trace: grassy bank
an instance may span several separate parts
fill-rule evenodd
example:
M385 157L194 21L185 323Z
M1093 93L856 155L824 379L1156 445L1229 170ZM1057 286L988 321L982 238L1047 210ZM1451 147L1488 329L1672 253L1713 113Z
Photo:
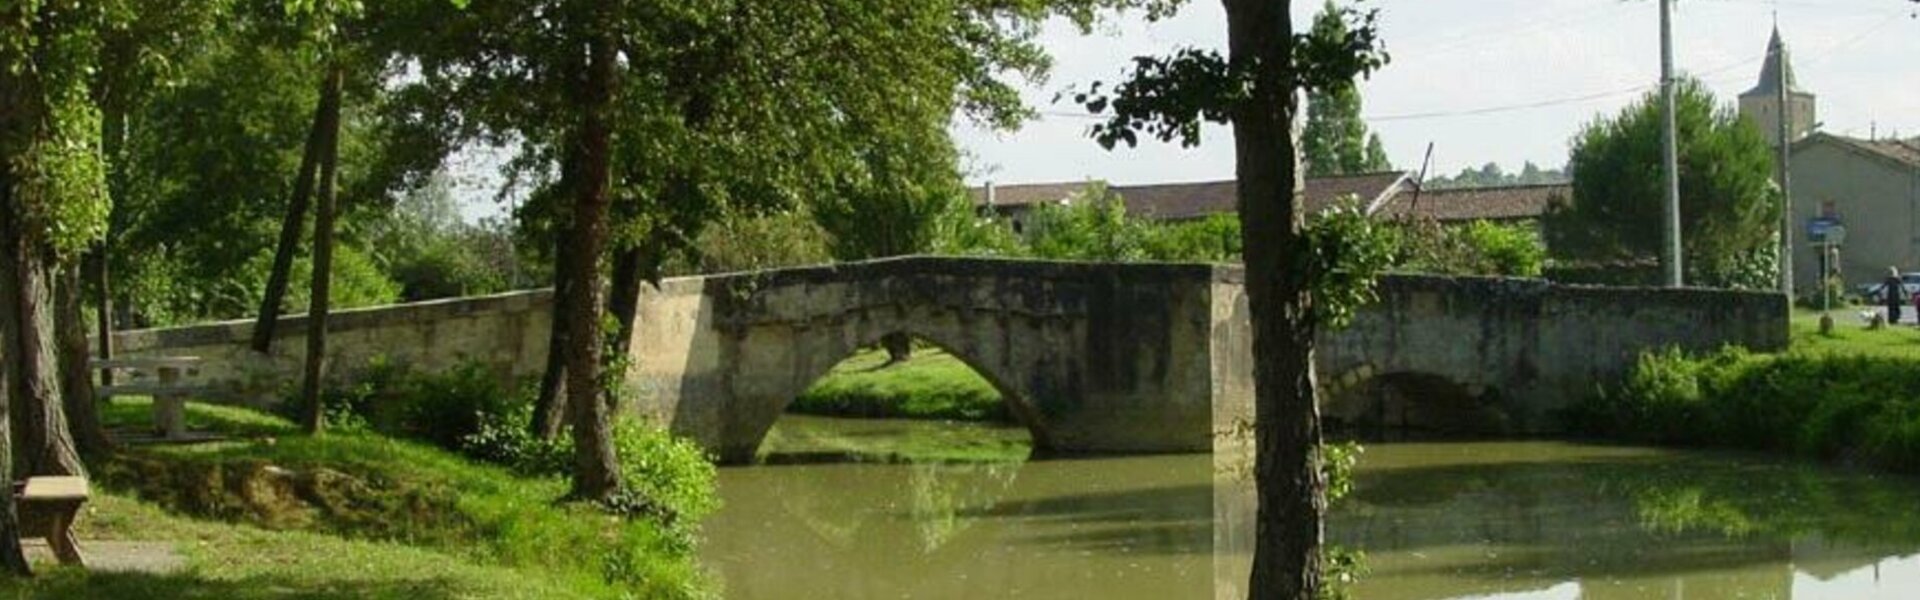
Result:
M316 438L299 435L281 418L241 409L190 405L189 426L230 436L226 442L130 448L92 470L102 497L82 522L84 539L139 539L171 542L189 557L188 570L176 575L114 575L65 572L0 589L34 597L153 597L157 598L346 597L445 598L489 597L668 598L698 597L706 592L689 537L656 518L615 516L596 506L559 502L567 487L558 477L524 476L431 446L363 431L342 431ZM109 423L135 427L148 421L145 403L121 401L106 411Z
M903 363L886 366L887 354L880 350L864 351L844 361L799 396L790 407L791 411L806 414L843 417L933 419L977 421L1008 421L1009 416L998 392L990 383L957 358L937 348L924 347L916 349L911 359Z
M1909 323L1869 331L1858 315L1860 307L1843 308L1831 312L1835 325L1831 334L1819 334L1818 327L1820 312L1797 309L1790 318L1791 351L1800 353L1875 356L1920 360L1920 328Z
M825 462L930 463L993 463L1016 462L1028 459L1032 449L1029 433L1022 427L983 423L948 423L894 419L856 419L787 414L779 420L763 442L761 453L767 462Z
M1625 381L1575 408L1568 417L1576 431L1606 438L1685 446L1741 448L1791 454L1920 474L1920 359L1876 353L1798 350L1776 355L1766 355L1732 349L1694 357L1673 350L1643 355Z
M172 599L238 599L295 598L329 599L552 598L589 598L595 596L537 570L487 564L454 554L399 542L357 539L306 531L275 531L254 526L180 516L123 492L96 492L77 528L83 545L99 540L169 541L186 559L184 570L168 574L90 572L78 569L42 567L36 579L0 578L0 596L14 598L87 599L113 598Z

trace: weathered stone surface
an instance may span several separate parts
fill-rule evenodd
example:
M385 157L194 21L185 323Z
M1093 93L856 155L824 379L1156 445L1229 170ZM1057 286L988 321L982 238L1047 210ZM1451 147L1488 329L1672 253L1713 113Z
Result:
M944 347L991 381L1044 449L1069 452L1206 451L1217 433L1242 426L1251 419L1251 356L1242 273L1237 267L1166 264L1109 264L913 257L829 266L666 280L643 295L628 381L636 399L628 405L732 460L748 459L790 401L835 364L884 335L902 331ZM1400 276L1382 282L1382 303L1362 312L1349 330L1324 334L1318 361L1333 417L1381 410L1364 394L1340 394L1403 378L1448 382L1462 390L1469 411L1497 413L1502 432L1548 432L1552 412L1624 372L1640 349L1669 345L1705 350L1729 343L1768 350L1786 344L1786 302L1779 295L1717 291L1568 287L1527 280ZM508 377L534 376L543 366L551 295L536 291L341 312L334 318L332 373L344 377L376 357L431 370L478 359ZM299 376L304 318L285 318L275 356L263 359L246 351L247 322L115 334L127 355L198 355L211 359L204 378L226 384L236 398L260 398ZM1427 407L1417 398L1397 400L1408 410L1448 413L1456 402Z

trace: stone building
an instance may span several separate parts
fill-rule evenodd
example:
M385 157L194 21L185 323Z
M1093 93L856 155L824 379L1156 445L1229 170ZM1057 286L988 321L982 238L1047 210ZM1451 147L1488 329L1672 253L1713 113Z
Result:
M1880 281L1890 266L1905 271L1920 271L1920 140L1856 138L1818 131L1816 96L1799 88L1790 63L1790 54L1776 28L1769 43L1767 56L1755 87L1739 97L1740 112L1755 123L1772 147L1778 148L1780 81L1786 81L1789 111L1787 115L1791 149L1794 268L1796 284L1806 290L1819 282L1820 251L1810 230L1833 224L1844 225L1846 236L1837 253L1840 272L1849 287Z

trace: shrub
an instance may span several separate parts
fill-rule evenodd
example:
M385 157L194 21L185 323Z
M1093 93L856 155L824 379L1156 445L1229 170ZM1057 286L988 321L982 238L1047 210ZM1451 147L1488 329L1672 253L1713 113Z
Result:
M470 361L438 373L422 373L386 360L377 360L361 371L350 385L330 389L323 395L331 421L341 428L367 427L380 433L427 442L481 461L502 465L527 475L564 476L573 468L573 444L567 434L547 441L530 434L534 394L532 385L507 383L484 364ZM691 525L717 508L714 467L698 446L649 423L622 418L614 425L614 442L626 488L606 508L619 514L657 518L687 544L693 539Z
M1569 423L1577 432L1654 443L1777 451L1878 466L1908 472L1920 472L1920 363L1905 358L1796 352L1782 355L1758 355L1735 349L1694 356L1670 349L1643 355L1622 384L1605 390L1568 412Z

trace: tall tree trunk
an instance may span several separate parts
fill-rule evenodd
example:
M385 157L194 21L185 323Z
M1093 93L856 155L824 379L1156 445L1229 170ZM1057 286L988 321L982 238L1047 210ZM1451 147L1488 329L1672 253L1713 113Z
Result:
M60 267L55 291L57 308L55 317L59 346L59 358L64 405L78 450L88 456L99 456L112 451L112 443L101 421L91 375L89 350L82 301L81 267L77 263Z
M12 425L10 417L15 400L12 393L13 369L15 351L6 332L9 328L3 324L13 317L13 303L7 294L0 294L0 474L11 474L13 470L13 444ZM20 542L20 531L15 502L0 502L0 568L15 575L26 576L32 574ZM0 231L4 231L15 209L12 199L12 179L10 173L10 157L0 155ZM8 252L0 255L0 278L4 276L25 257ZM13 86L4 73L0 73L0 93L0 105L11 104L5 89ZM12 284L6 284L0 290L8 290ZM1 284L11 280L0 279Z
M0 315L0 339L10 362L11 411L15 459L12 476L18 478L37 475L79 475L85 473L62 407L56 337L52 279L54 264L52 251L30 224L22 221L26 208L10 202L0 208L0 258Z
M270 353L281 308L289 283L292 266L304 227L304 220L308 211L325 134L327 114L339 114L340 89L331 85L329 81L323 81L321 92L285 216L283 220L273 262L251 338L250 347L257 353L266 354Z
M1295 46L1288 3L1282 0L1225 0L1232 64L1253 66L1252 96L1233 110L1238 194L1253 339L1255 405L1255 471L1258 511L1249 597L1300 600L1315 599L1322 584L1321 553L1326 480L1318 467L1320 435L1313 368L1312 276L1301 261L1303 217L1296 123L1299 108L1291 65Z
M324 408L321 396L326 355L328 321L330 309L331 261L334 239L338 152L340 132L340 98L344 75L343 69L337 64L329 66L323 96L333 101L324 103L320 121L322 128L319 183L314 230L311 287L306 336L307 343L302 394L304 411L302 425L306 432L317 435L324 427Z
M636 328L641 287L644 282L645 249L638 245L620 249L613 259L612 268L612 279L608 308L615 319L617 328L610 341L609 352L616 356L626 356L631 350L631 342Z
M110 273L111 250L114 220L111 216L112 210L124 202L126 191L126 176L124 151L127 135L127 111L113 103L102 102L102 149L108 168L109 209L108 230L91 251L90 274L96 294L96 329L98 357L104 360L114 358L112 332L114 328L112 292ZM101 386L111 386L115 380L111 369L101 371Z
M560 265L573 292L567 300L568 334L566 358L568 405L576 451L572 496L603 501L619 490L621 483L606 403L601 401L602 341L600 327L601 290L597 284L598 266L606 242L611 182L612 138L611 116L615 81L615 52L611 18L603 6L595 21L596 33L590 43L584 99L584 116L577 141L582 162L571 229L572 252L569 263Z
M531 426L533 434L544 441L557 439L566 421L566 357L571 319L568 312L574 292L564 271L556 267L554 279L548 354L536 400ZM573 242L564 227L555 231L555 261L558 266L572 263ZM562 169L573 169L575 165L567 165ZM569 153L569 161L576 160Z

